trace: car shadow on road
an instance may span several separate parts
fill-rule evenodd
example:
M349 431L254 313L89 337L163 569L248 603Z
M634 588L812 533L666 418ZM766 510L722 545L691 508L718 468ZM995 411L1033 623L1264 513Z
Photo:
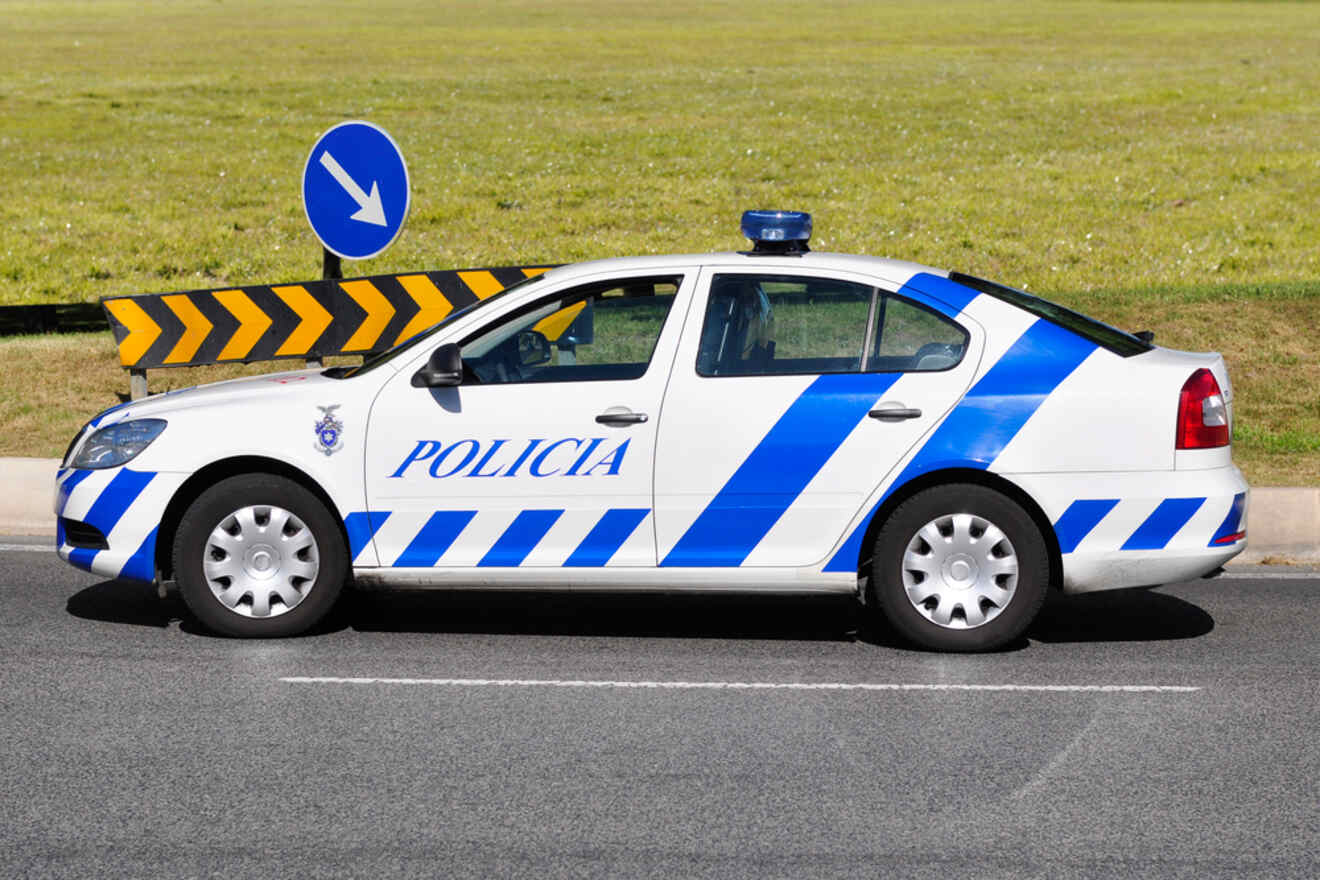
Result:
M154 586L138 582L118 581L103 581L75 593L66 601L66 610L71 615L82 619L149 627L164 628L187 619L187 612L177 595L161 600Z
M347 592L330 616L306 635L312 636L340 631L622 637L860 641L886 647L908 646L853 597L818 597L486 591L404 592ZM1049 643L1177 640L1199 637L1213 630L1215 621L1206 611L1188 601L1156 591L1129 590L1078 596L1051 595L1028 634L1004 650L1020 650L1033 641ZM69 615L84 619L161 629L177 623L185 632L206 635L175 594L159 599L154 586L107 580L77 592L65 604Z
M708 638L739 638L852 641L858 639L864 613L851 597L791 597L591 594L562 592L472 591L365 592L348 590L328 618L305 635L311 636L345 630L368 632L460 633ZM66 600L66 612L81 619L164 629L176 623L186 632L213 636L194 620L176 592L161 600L155 587L134 582L104 581L83 589Z
M832 641L861 641L885 647L911 647L853 597L821 597L475 592L354 593L339 611L342 625L364 632L411 632L764 639ZM1127 590L1080 596L1051 595L1028 634L1002 650L1020 650L1034 641L1048 643L1180 640L1202 636L1214 629L1214 619L1197 605L1174 596L1148 590Z
M470 591L466 592L354 592L339 612L347 625L358 631L517 634L619 637L726 638L827 641L857 641L863 615L853 597L798 597L668 594L612 594L553 592Z
M1135 589L1073 595L1052 594L1027 634L1031 639L1049 643L1059 643L1181 640L1203 636L1214 630L1215 622L1211 615L1197 605L1175 596L1149 589Z
M155 586L133 581L112 581L99 582L76 593L66 601L66 611L72 616L88 620L164 629L176 624L184 632L200 636L224 638L204 628L191 614L176 592L171 592L164 598L159 597ZM332 614L329 618L300 636L311 637L347 628L349 623Z

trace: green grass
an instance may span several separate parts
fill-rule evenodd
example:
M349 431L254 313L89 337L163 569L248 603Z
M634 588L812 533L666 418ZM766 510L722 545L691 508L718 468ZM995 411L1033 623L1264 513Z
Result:
M737 214L752 205L813 210L820 247L903 257L1044 290L1092 290L1165 284L1307 280L1319 278L1320 63L1320 4L960 3L780 2L756 12L744 2L365 2L0 2L0 303L88 300L104 295L316 277L320 252L300 209L298 177L315 136L343 118L366 117L388 128L406 153L414 185L413 211L404 235L384 256L352 266L361 273L738 247Z
M817 248L907 258L1023 286L1125 327L1152 327L1168 345L1225 351L1238 389L1239 452L1256 481L1320 482L1320 371L1317 367L1320 284L1320 64L1315 63L1320 3L792 3L673 2L404 0L262 3L252 0L0 2L0 304L94 300L100 296L316 278L321 254L300 207L299 177L314 137L343 118L367 118L387 128L405 152L413 182L412 214L401 238L382 257L345 266L353 274L738 248L737 217L745 207L797 207L815 213ZM22 428L61 400L57 374L23 373L33 385L16 386L8 371L0 407L5 442L41 455L64 443ZM101 398L124 380L89 380Z

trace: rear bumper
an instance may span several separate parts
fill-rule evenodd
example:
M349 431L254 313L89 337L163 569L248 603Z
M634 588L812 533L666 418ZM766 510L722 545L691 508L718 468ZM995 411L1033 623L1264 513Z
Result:
M1054 529L1061 556L1064 592L1077 593L1193 580L1213 571L1246 548L1245 526L1249 489L1239 470L1231 464L1219 468L1157 472L1025 475L1009 476L1040 502Z

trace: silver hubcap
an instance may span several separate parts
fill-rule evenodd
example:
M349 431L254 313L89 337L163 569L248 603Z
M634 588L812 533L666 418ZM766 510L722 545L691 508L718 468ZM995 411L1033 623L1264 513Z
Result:
M213 595L228 609L244 617L271 618L287 612L298 605L312 588L319 570L318 548L310 529L289 511L273 506L255 505L239 509L223 519L209 536L204 554L204 573Z
M983 625L998 616L1012 599L1018 580L1018 560L1012 544L1000 529L986 519L971 514L961 513L940 517L926 524L910 540L903 558L902 577L906 594L913 607L924 617L939 626L954 629L968 629Z

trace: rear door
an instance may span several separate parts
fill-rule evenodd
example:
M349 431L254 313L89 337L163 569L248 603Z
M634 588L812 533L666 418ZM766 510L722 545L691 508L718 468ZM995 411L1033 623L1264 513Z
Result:
M785 270L713 269L703 270L666 394L656 451L655 516L659 564L668 567L813 566L823 563L865 501L917 441L943 418L970 385L985 340L980 327L938 302L864 275Z

